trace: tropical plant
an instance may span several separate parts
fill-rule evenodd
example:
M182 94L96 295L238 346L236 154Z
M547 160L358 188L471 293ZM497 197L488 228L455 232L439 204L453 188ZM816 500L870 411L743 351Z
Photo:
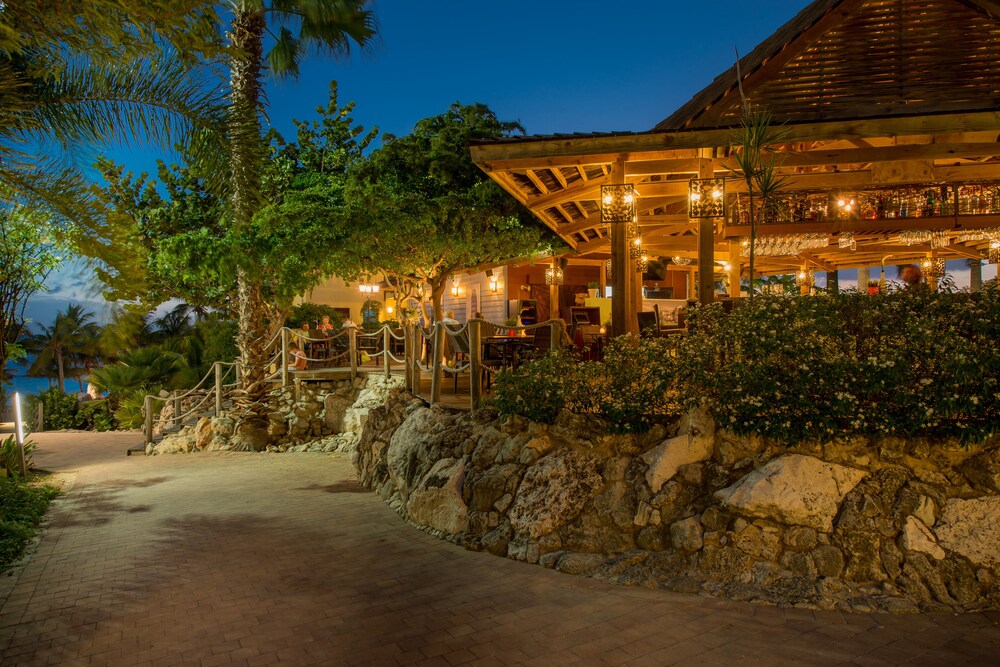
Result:
M55 364L58 390L64 391L67 371L70 376L80 378L91 361L96 357L100 332L100 328L94 320L94 316L78 304L69 304L64 312L57 313L52 325L38 325L38 332L24 339L26 347L37 354L29 372L38 374L52 364Z
M75 395L68 395L56 387L40 392L28 400L28 415L36 415L39 404L42 408L43 425L46 430L72 429L77 428L77 414L78 402Z
M190 75L189 60L198 55L215 56L220 45L213 29L214 5L199 0L154 0L148 3L122 3L111 0L75 1L55 12L44 3L6 3L0 13L0 156L0 192L6 201L49 212L59 221L71 221L91 231L101 212L91 197L85 176L66 156L84 154L76 149L103 144L113 139L156 143L167 148L182 138L200 138L203 147L222 136L221 115L214 92L205 88L205 79Z
M16 437L13 434L0 441L0 462L10 475L16 478L21 477L21 452L22 446L18 444ZM23 453L26 468L30 470L33 466L32 453L37 449L37 445L34 441L26 440L23 444Z
M748 196L748 209L750 226L748 267L750 279L754 280L757 233L760 219L777 206L776 195L779 190L787 185L788 177L779 174L780 157L775 151L775 147L788 133L787 129L774 128L772 114L767 109L751 107L744 98L739 127L734 133L732 139L733 157L736 163L735 174L743 180ZM749 289L749 302L753 304L754 290Z

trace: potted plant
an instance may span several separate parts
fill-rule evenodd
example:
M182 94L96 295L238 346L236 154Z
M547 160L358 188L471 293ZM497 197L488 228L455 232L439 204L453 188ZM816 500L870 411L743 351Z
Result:
M512 328L518 326L519 322L518 316L511 316L504 321L504 325L508 327L507 332L507 336L514 336L517 332Z
M869 280L867 284L867 293L870 295L877 295L880 291L880 282L877 280Z
M595 281L592 281L587 284L589 296L591 298L597 298L598 296L599 283Z

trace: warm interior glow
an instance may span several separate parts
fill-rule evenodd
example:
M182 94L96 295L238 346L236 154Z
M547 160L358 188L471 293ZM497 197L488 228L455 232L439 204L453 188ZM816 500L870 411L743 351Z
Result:
M612 196L607 194L604 198L604 204L608 206L610 206L613 200Z
M692 192L690 196L691 201L695 202L700 200L700 193L694 192Z
M722 191L720 189L717 189L713 190L712 195L714 199L718 199L722 197L723 195Z

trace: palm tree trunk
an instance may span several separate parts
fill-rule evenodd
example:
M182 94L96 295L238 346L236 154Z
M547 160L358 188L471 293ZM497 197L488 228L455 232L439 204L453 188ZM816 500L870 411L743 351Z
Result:
M64 392L65 376L62 350L59 348L55 348L55 354L57 366L58 381L58 385L60 392Z
M235 11L229 38L236 52L231 62L230 81L232 87L230 126L232 185L231 201L234 226L246 228L250 224L259 204L261 163L259 110L262 87L264 14L244 5ZM241 354L242 385L245 393L239 400L240 418L266 429L266 388L265 384L267 357L264 350L266 343L266 311L259 281L242 268L238 270L238 306L239 328L237 344Z

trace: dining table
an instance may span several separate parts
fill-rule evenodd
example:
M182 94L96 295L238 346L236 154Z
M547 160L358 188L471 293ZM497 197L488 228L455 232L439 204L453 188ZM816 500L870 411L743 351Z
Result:
M500 361L502 368L514 368L519 364L523 351L527 349L533 349L534 345L533 337L517 335L513 336L505 335L483 337L483 361L494 360Z

